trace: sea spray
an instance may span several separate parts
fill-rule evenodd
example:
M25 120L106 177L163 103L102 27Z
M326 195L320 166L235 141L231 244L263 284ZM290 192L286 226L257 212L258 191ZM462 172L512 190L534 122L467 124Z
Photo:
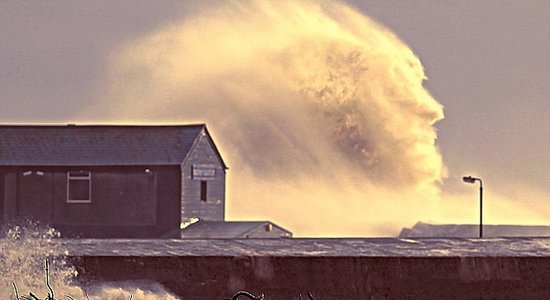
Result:
M401 227L421 219L433 219L440 192L439 185L446 172L436 141L435 122L443 118L442 107L422 85L426 77L419 59L396 35L361 13L338 1L253 1L229 1L208 5L178 22L173 22L119 46L111 54L107 73L108 91L88 114L94 118L128 122L167 123L206 122L230 168L228 179L228 215L232 218L271 219L294 231L298 235L363 235L396 234Z
M50 277L50 282L53 289L72 294L76 296L81 296L80 289L70 284L71 280L78 274L73 266L67 265L65 257L69 253L54 240L59 237L59 231L31 222L25 222L21 225L17 225L4 229L0 241L0 287L0 298L5 299L13 298L12 282L15 283L20 293L26 295L31 292L37 295L48 292L45 282L44 262L48 259L50 263L50 274L56 274Z
M55 294L57 299L65 299L67 295L77 300L86 299L86 295L90 300L128 300L130 296L135 300L149 300L158 299L175 300L180 299L167 291L158 283L147 281L128 281L115 283L96 281L84 286L78 283L78 274L74 266L68 263L67 257L70 252L58 242L60 233L54 229L34 222L24 222L20 225L10 226L2 230L0 241L0 299L15 299L14 283L20 296L28 296L30 291L43 300L49 292L46 282L46 274L44 268L45 261L49 261L49 282Z
M132 295L132 300L156 300L160 299L165 300L178 300L179 298L166 290L163 286L158 283L149 281L126 281L128 282L103 283L94 285L87 288L88 293L91 295L90 299L100 300L103 299L128 299L128 295Z

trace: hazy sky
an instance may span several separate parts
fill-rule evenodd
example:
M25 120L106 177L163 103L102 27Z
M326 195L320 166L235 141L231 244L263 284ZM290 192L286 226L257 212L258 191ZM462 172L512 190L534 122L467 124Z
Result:
M547 153L550 147L550 2L546 1L381 1L377 3L359 0L357 6L393 30L420 56L429 79L425 85L445 107L446 118L437 125L439 129L439 143L450 171L449 181L459 182L458 177L469 170L487 178L487 184L506 183L502 188L514 189L514 182L521 182L534 188L541 188L550 191L550 178L547 169L550 164L550 157Z
M550 166L550 18L550 1L509 1L495 0L473 1L379 0L373 1L350 1L351 5L391 29L420 57L428 77L425 86L444 107L445 118L436 124L438 131L438 143L448 170L448 177L442 185L443 195L466 194L476 197L476 189L461 182L461 176L469 174L483 177L488 191L495 195L503 195L525 206L550 203L550 177L547 170ZM79 122L81 111L93 105L108 87L105 78L109 55L121 45L150 33L167 24L183 20L204 5L204 1L129 1L0 1L0 123L60 123ZM543 220L550 225L550 214ZM209 124L215 131L216 124Z

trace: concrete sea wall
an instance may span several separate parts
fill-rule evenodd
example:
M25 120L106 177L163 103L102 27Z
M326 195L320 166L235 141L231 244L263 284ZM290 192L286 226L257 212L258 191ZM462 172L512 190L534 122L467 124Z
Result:
M267 300L282 300L299 299L299 293L305 299L310 291L316 300L343 299L550 299L550 257L538 256L529 257L511 256L418 257L326 256L319 257L307 256L140 256L105 256L84 255L71 257L80 274L79 279L83 281L110 281L151 280L159 282L183 299L227 299L240 290L247 290L256 294L264 293Z

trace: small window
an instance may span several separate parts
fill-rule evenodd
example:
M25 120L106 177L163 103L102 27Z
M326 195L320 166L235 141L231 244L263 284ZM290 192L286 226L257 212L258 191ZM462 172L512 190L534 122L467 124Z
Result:
M205 201L207 201L207 181L201 181L200 192L200 200Z
M67 172L67 203L91 203L91 173L89 172L79 171L81 172Z

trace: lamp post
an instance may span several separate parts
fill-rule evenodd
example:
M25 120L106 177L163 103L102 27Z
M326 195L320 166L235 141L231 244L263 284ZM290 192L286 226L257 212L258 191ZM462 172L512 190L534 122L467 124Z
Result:
M474 183L479 180L480 186L479 190L480 192L480 214L479 233L479 238L483 238L483 221L482 223L483 217L483 183L481 178L478 178L470 176L463 176L463 181L467 183Z

